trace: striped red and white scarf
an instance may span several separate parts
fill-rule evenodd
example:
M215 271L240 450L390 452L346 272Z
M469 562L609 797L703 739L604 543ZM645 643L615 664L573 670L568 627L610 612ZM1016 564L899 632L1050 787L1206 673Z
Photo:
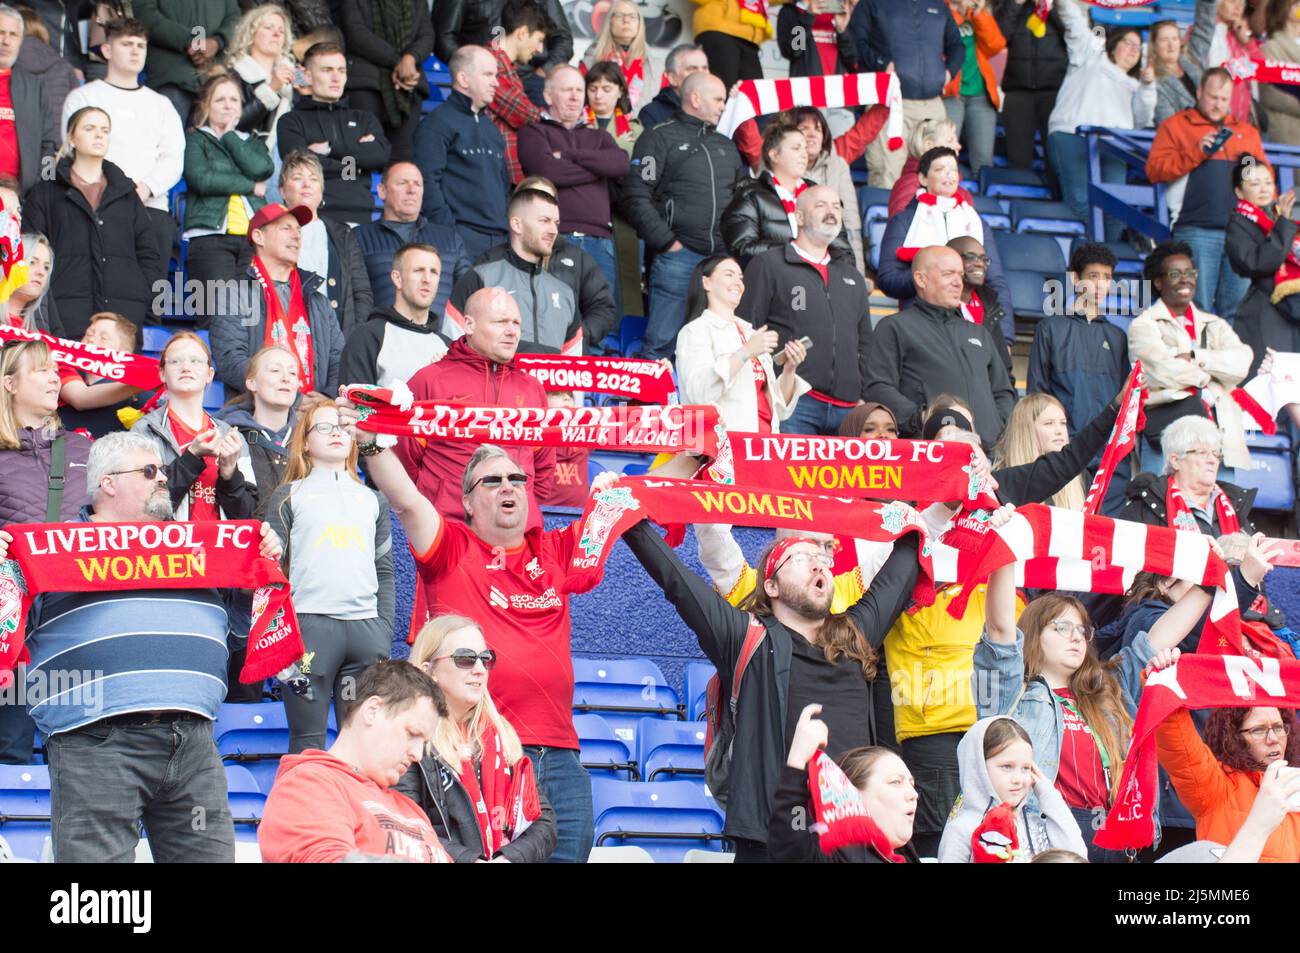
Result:
M717 128L724 135L731 136L739 126L747 120L799 106L810 105L822 109L885 104L890 109L885 127L888 148L892 151L903 147L903 110L900 81L894 73L880 72L740 81L728 102Z
M1174 480L1170 478L1167 482L1166 499L1166 516L1169 526L1174 529L1197 533L1201 532L1199 524L1184 496ZM1216 483L1211 494L1210 502L1214 507L1219 527L1219 536L1240 532L1240 523L1234 508L1226 495Z
M947 245L953 238L969 236L984 244L983 222L973 206L960 191L956 195L949 197L937 196L921 188L916 195L917 208L902 245L897 252L898 259L909 263L923 247Z
M792 237L798 237L798 225L796 213L796 201L798 196L809 187L806 180L801 179L793 191L786 188L779 183L774 176L770 176L770 180L777 195L781 201L790 225Z

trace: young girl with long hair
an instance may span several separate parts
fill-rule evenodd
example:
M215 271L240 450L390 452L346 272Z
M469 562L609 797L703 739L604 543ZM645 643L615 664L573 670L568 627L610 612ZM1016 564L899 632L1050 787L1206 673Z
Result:
M324 746L331 696L340 722L356 678L373 662L390 657L395 607L389 505L379 493L361 483L357 476L357 446L341 424L334 400L321 400L301 410L291 438L284 481L271 497L266 517L283 543L285 565L306 650L299 665L310 681L310 692L283 692L290 737L290 754Z

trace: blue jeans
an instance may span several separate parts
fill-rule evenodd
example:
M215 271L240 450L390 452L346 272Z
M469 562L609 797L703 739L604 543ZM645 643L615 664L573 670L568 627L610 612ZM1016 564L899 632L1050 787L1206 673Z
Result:
M846 416L850 408L838 407L806 394L799 398L790 417L780 422L781 433L812 435L836 435L840 425Z
M1048 136L1047 151L1049 161L1060 185L1064 203L1069 206L1073 213L1087 223L1090 235L1092 218L1088 195L1089 173L1087 138L1072 133L1054 132ZM1125 162L1115 157L1103 155L1101 159L1102 181L1124 183L1126 174ZM1104 223L1105 240L1118 241L1122 230L1121 223L1107 216Z
M1225 230L1197 227L1174 227L1173 239L1185 242L1192 248L1194 264L1199 273L1194 299L1195 305L1203 311L1215 314L1231 322L1249 287L1249 279L1238 275L1232 268L1224 252Z
M234 833L224 770L213 736L213 721L199 718L185 718L148 725L122 726L99 721L79 729L51 735L47 740L51 789L51 827L54 863L131 863L140 837L140 824L143 820L155 860L160 863L190 862L227 863L234 862Z
M993 165L994 145L998 115L986 92L971 96L957 96L943 99L943 103L949 119L956 125L958 137L963 139L966 146L972 175L977 178L981 168Z
M590 853L594 838L594 824L592 794L590 777L581 763L578 750L531 746L525 746L525 752L531 760L539 789L549 802L557 817L557 845L550 859L550 863L585 863Z
M605 278L615 303L616 313L620 321L623 314L622 297L614 242L613 238L605 238L589 235L579 235L574 232L563 235L567 241L587 252L597 264ZM586 342L590 345L599 345L600 342Z
M677 335L685 323L685 304L690 279L696 266L705 256L684 247L675 252L659 252L655 254L649 276L649 301L647 323L642 353L647 359L674 358Z

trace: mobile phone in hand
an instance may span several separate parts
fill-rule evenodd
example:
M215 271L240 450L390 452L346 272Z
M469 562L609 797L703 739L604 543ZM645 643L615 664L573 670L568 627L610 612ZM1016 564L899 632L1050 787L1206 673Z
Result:
M799 339L799 342L806 350L811 349L814 343L810 337L804 336ZM783 350L773 357L773 361L775 365L780 366L784 364L785 360L785 355Z
M1212 155L1220 149L1232 136L1232 130L1227 127L1222 127L1216 134L1209 147L1204 150L1207 155Z

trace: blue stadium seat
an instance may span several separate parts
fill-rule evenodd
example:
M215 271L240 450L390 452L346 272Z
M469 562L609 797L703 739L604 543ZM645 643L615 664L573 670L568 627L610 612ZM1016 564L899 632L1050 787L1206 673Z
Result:
M637 728L642 717L649 716L676 719L680 718L678 695L667 683L660 669L653 661L644 658L595 660L575 657L573 661L575 677L574 712L599 712L609 724L618 738L628 744L629 750L635 750Z
M629 746L615 735L614 731L602 716L594 713L585 713L573 715L574 726L579 739L581 764L591 773L620 780L636 780L639 774Z
M141 333L142 337L141 352L155 357L160 354L173 332L169 329L158 326L147 326L142 326Z
M1291 449L1289 437L1285 434L1270 436L1258 431L1246 431L1247 443L1255 469L1248 470L1239 468L1236 472L1235 482L1244 488L1257 488L1254 509L1291 512L1296 501L1295 481L1293 467L1294 455Z
M46 839L50 833L50 783L48 767L41 765L0 765L0 836L4 837L17 857L36 861L40 860Z
M859 209L865 219L867 210L872 207L878 206L887 208L891 190L866 186L857 189L857 197Z
M1140 253L1131 245L1126 242L1104 242L1098 244L1103 244L1117 257L1117 264L1115 270L1116 276L1125 275L1141 275L1143 262ZM1091 242L1090 238L1085 235L1074 238L1071 243L1070 254L1080 245Z
M248 769L237 765L226 765L225 770L228 792L228 799L235 827L236 840L256 842L256 827L263 815L266 799L266 793L260 789L258 781Z
M867 225L867 234L869 242L872 267L878 268L879 264L881 245L887 222L882 220L878 220Z
M1011 288L1014 315L1018 318L1023 317L1035 321L1046 316L1048 302L1053 299L1053 291L1048 282L1056 281L1061 283L1061 290L1055 299L1064 307L1064 284L1066 280L1064 274L1034 271L1008 270L1006 276Z
M256 781L258 787L264 794L270 791L281 757L288 752L289 735L284 706L281 702L263 702L251 704L223 704L219 710L214 726L214 737L223 761L244 767ZM338 733L334 714L331 709L327 725L326 745L331 744Z
M980 172L980 190L985 196L995 197L1041 199L1051 199L1053 195L1045 180L1037 173L1031 170L990 167L983 167Z
M715 802L694 783L675 781L644 783L614 781L597 777L592 779L593 807L595 818L595 846L631 845L644 848L660 863L680 863L689 849L721 851L724 839L722 832L724 815Z
M588 458L588 485L600 473L608 470L627 475L634 475L646 473L655 456L651 454L624 453L613 451L590 450Z
M1075 215L1065 203L1028 199L1017 199L1012 201L1010 211L1015 230L1019 233L1045 233L1057 235L1082 235L1086 233L1086 224Z
M1065 272L1066 263L1060 246L1054 239L1047 235L1017 234L1010 233L997 235L997 248L1005 270L1012 267L1018 270L1055 273Z
M637 763L644 781L689 780L703 785L704 775L706 726L704 722L677 722L645 718L640 721L637 738L638 750Z
M1111 9L1095 5L1091 9L1093 24L1109 27L1127 26L1142 29L1148 28L1157 20L1157 14L1148 8L1124 9Z
M619 328L620 344L619 349L624 356L633 356L640 351L643 345L647 320L644 316L625 315Z
M706 693L708 682L716 672L716 668L708 661L692 661L686 666L684 684L687 719L694 721L706 718Z
M976 194L972 196L974 207L984 221L990 228L1007 230L1011 230L1011 219L998 200L989 196Z

